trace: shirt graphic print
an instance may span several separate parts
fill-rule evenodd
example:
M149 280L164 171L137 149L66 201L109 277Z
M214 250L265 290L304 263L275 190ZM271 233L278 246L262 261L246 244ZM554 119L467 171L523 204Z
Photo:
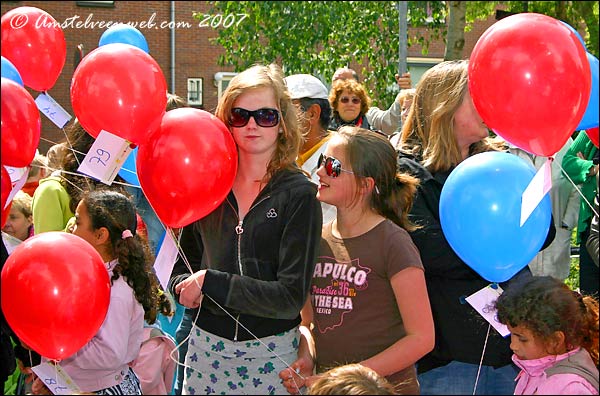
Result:
M322 315L318 323L319 328L319 332L323 333L343 324L344 315L353 311L353 300L364 290L368 288L367 275L372 271L368 267L362 267L359 263L359 259L352 260L348 262L337 262L335 257L319 257L319 261L316 263L313 278L323 278L328 280L329 284L323 287L319 287L313 283L311 287L311 297L314 310L318 314Z

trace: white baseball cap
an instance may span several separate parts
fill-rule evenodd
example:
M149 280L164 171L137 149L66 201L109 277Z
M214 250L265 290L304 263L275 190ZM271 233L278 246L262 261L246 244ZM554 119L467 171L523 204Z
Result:
M329 92L323 83L317 78L308 74L296 74L285 77L286 84L291 96L291 99L300 99L304 98L319 99L328 99Z

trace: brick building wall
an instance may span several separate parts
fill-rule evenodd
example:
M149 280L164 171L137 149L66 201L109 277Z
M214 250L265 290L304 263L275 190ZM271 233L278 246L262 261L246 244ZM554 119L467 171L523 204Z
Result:
M69 18L78 17L73 21L84 21L96 22L96 27L100 21L138 22L155 23L154 28L137 27L147 39L150 54L159 64L166 79L168 90L172 93L171 68L171 32L168 27L160 28L161 21L167 23L171 20L170 1L114 1L114 7L93 7L77 5L77 1L1 1L1 15L14 8L25 6L37 7L49 13L57 22L62 23ZM209 38L217 36L217 31L209 27L200 28L196 19L192 17L193 12L206 12L210 6L206 2L196 1L192 2L176 1L174 22L181 24L175 30L175 93L187 100L187 77L200 77L204 79L203 108L213 112L217 104L217 89L213 84L214 74L220 71L230 71L233 69L218 66L216 60L223 48L209 44ZM75 67L77 46L82 43L85 55L97 48L100 37L106 28L89 28L63 27L67 49L66 62L56 84L47 92L74 117L71 105L69 88ZM64 137L64 133L42 115L42 137L53 142L61 141ZM52 144L42 139L40 143L40 152L45 153ZM34 98L40 93L27 88ZM188 23L190 27L184 27L183 22Z
M62 23L70 18L77 17L74 22L88 20L97 24L102 21L137 22L155 23L152 29L141 25L137 27L144 35L148 43L150 55L155 59L162 69L169 91L187 99L187 78L203 78L203 109L213 112L217 104L217 91L214 78L216 72L233 71L231 67L217 66L217 58L224 50L219 46L209 44L209 39L215 37L218 31L210 27L199 27L199 21L192 16L193 12L206 13L210 7L208 3L200 1L175 1L175 15L174 20L179 26L175 28L175 38L174 91L172 88L171 71L171 30L167 27L160 27L161 23L168 23L171 19L171 1L115 1L112 7L91 7L77 4L87 2L65 1L1 1L1 15L12 9L23 6L37 7L49 13L57 22ZM77 46L82 43L85 55L98 47L99 40L105 28L90 28L88 23L88 27L67 26L63 28L67 49L66 62L56 84L47 92L74 117L70 101L69 89L75 65ZM62 141L65 134L42 115L42 139L40 145L40 152L45 153L52 143ZM464 57L468 57L478 38L495 21L492 17L486 21L476 23L474 29L465 35ZM433 42L429 49L428 58L444 58L444 42ZM417 45L408 49L408 57L422 57L421 50ZM28 89L34 98L40 93Z

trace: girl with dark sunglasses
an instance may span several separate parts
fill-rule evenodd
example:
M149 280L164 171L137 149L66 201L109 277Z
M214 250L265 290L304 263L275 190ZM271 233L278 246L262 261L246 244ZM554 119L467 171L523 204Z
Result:
M238 169L231 192L215 211L183 229L180 244L191 269L182 258L176 263L171 276L170 288L181 304L190 308L200 308L190 335L183 389L183 394L234 394L242 391L246 394L280 394L285 391L277 374L296 358L299 340L300 311L306 300L322 226L321 206L316 197L316 187L295 163L302 141L296 110L290 98L280 67L256 65L232 78L217 107L216 116L228 126L238 147Z
M332 135L326 150L320 159L318 200L337 206L337 218L323 226L321 242L310 288L311 298L302 311L303 324L310 328L315 342L317 375L342 363L359 363L372 369L395 385L398 394L420 394L414 363L434 347L434 328L420 255L408 232L416 228L407 218L418 183L416 178L396 171L396 152L385 137L371 131L346 125ZM310 384L316 380L312 373L314 356L302 348L297 361L292 364L292 369L300 368L301 377L288 368L279 374L290 393L298 393L301 386Z

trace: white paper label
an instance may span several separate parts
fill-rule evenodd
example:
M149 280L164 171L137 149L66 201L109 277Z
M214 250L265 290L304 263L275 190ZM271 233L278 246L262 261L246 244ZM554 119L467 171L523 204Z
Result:
M166 290L170 276L178 254L178 250L175 242L171 235L171 233L167 231L163 240L163 242L156 258L154 265L155 272L164 290Z
M5 167L10 176L12 188L7 199L4 209L11 203L18 191L22 189L28 178L29 167L18 168L10 167Z
M32 368L33 372L37 375L47 388L55 395L69 395L80 394L81 390L78 386L66 372L59 365L52 362L44 362L39 365Z
M532 213L544 197L552 187L551 166L551 161L547 160L538 171L525 190L522 195L520 226L522 227Z
M131 151L130 142L109 132L102 130L89 150L78 169L79 172L90 176L106 184L111 185L118 172Z
M46 93L41 93L35 100L37 106L39 110L51 120L57 126L62 129L66 124L72 118L70 114L55 101L51 96Z
M495 285L495 288L489 285L466 298L466 301L477 310L477 312L481 315L504 337L508 336L510 333L507 326L499 322L496 315L497 311L495 308L495 300L502 294L503 290L499 285Z

